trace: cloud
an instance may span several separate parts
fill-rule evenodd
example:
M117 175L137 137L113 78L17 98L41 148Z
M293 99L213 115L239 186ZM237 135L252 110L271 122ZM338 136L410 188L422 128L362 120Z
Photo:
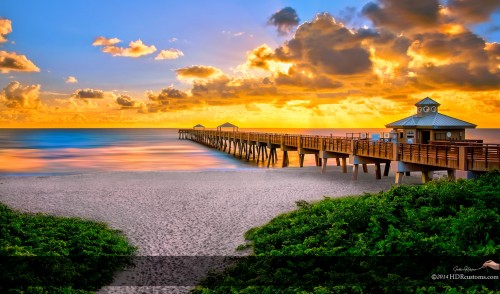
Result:
M431 28L436 26L439 22L439 13L440 5L438 0L380 0L375 2L370 2L363 7L362 13L372 21L376 27L389 29L398 33L410 30L416 30L424 28Z
M75 105L74 110L98 113L107 104L120 105L122 109L133 108L142 113L157 113L147 116L136 116L141 119L152 120L159 118L169 119L189 114L208 113L206 117L238 109L243 113L256 112L281 111L302 117L301 111L313 115L316 120L320 115L334 116L339 123L346 125L351 121L350 114L367 113L358 123L368 123L383 116L396 119L404 112L413 113L415 100L430 96L447 105L462 107L468 103L461 101L470 96L472 108L484 109L486 113L498 113L500 86L500 44L489 42L468 27L491 15L482 10L474 14L452 2L453 8L436 1L378 0L365 5L362 14L355 15L355 9L346 10L347 18L358 17L373 23L372 27L352 28L325 12L298 26L294 34L281 44L273 47L263 44L248 51L244 64L238 66L238 75L225 74L221 69L207 65L194 65L177 69L177 79L191 83L189 89L181 90L171 87L145 93L146 101L142 102L132 97L91 89L77 90L68 101ZM471 118L475 113L473 109L466 112ZM130 115L135 111L121 111ZM174 113L181 110L192 111ZM114 43L106 46L116 47Z
M144 113L151 113L164 112L176 110L186 109L190 108L199 103L200 102L195 99L188 100L188 95L184 92L179 90L172 87L162 89L157 95L152 91L147 91L145 94L149 101L139 112Z
M38 72L41 70L37 66L24 55L19 55L15 52L0 51L0 72L6 74L11 71L32 72Z
M241 31L239 32L235 32L223 30L221 33L224 35L228 36L230 38L234 38L232 37L236 38L244 36L246 33ZM251 37L252 37L252 35L248 35Z
M161 50L157 56L156 55L155 60L174 59L184 56L184 54L181 50L170 48L172 49L165 50Z
M127 109L140 108L144 106L144 104L127 95L123 95L123 94L119 96L118 96L116 100L116 103L121 106L123 107L121 108Z
M293 38L277 49L274 54L274 58L284 62L291 62L296 64L297 73L308 72L312 74L341 75L351 75L367 73L371 71L372 65L368 48L364 47L363 40L374 37L363 30L359 32L349 30L340 23L337 23L331 15L327 14L320 14L311 22L307 22L299 26ZM271 57L266 56L267 60Z
M122 42L116 38L111 39L107 39L103 37L99 37L94 41L93 46L103 46L101 49L102 52L109 54L113 56L130 57L136 58L154 53L158 49L153 45L149 46L144 44L140 39L130 42L128 48L115 46L115 44Z
M16 81L12 81L5 87L2 90L0 97L2 101L6 106L10 108L25 109L34 109L41 108L42 104L39 98L40 92L40 85L36 85L22 86L20 82Z
M151 91L146 92L146 94L149 100L154 101L168 101L170 97L171 98L183 98L187 97L187 94L179 90L172 87L168 87L161 90L160 94L155 94Z
M114 99L115 97L114 93L110 92L106 92L102 90L96 89L86 88L88 89L79 89L74 92L71 96L72 98L83 99L103 99L110 98Z
M112 38L108 39L102 36L100 36L95 39L92 45L95 46L109 46L114 45L123 41L117 38Z
M286 107L304 107L320 113L319 105L334 104L347 99L369 99L373 97L396 103L398 108L414 101L416 95L434 90L483 91L498 90L500 82L500 45L496 43L486 43L484 39L471 31L444 12L447 8L438 6L435 1L411 2L404 5L394 1L386 0L371 4L377 6L375 10L365 10L376 23L376 28L348 28L328 14L318 14L312 21L301 24L291 38L275 49L264 44L248 52L246 63L237 68L246 78L238 78L225 75L218 69L207 66L193 66L176 71L179 79L190 78L194 80L192 88L187 92L201 100L204 105L218 106L254 103L270 103L277 107L285 107L289 101L301 100L307 102ZM406 15L406 19L401 18L389 19L391 12ZM424 23L429 19L438 25L431 27ZM169 110L176 109L170 100ZM408 34L400 33L408 28Z
M217 77L223 75L223 74L221 70L211 66L207 66L195 65L197 66L193 66L177 69L176 71L178 78L183 79L208 79Z
M78 79L77 81L76 77L72 76L68 76L65 81L65 83L74 84L74 83L78 83Z
M7 35L11 33L12 31L12 27L11 20L2 18L0 18L0 43L6 42L8 40L4 37Z
M292 32L293 28L298 25L300 20L296 12L293 8L289 7L285 7L272 15L268 20L268 24L271 25L276 26L279 35L283 36L288 35Z
M447 5L452 13L456 15L459 19L465 22L472 23L478 23L488 21L492 13L498 12L500 8L500 0L490 0L486 1L470 0L448 0Z

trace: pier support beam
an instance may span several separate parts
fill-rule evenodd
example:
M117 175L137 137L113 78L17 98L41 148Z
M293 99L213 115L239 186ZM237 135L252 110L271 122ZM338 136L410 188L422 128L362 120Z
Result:
M320 150L319 155L320 160L322 160L322 165L321 173L323 173L326 169L329 157L330 158L335 158L337 166L341 166L341 161L340 161L342 158L342 171L343 173L347 173L347 168L346 159L350 156L347 154L328 151L321 151Z
M375 166L375 171L376 179L381 179L381 163L385 163L387 169L387 165L390 161L386 159L382 159L363 156L354 155L350 155L349 158L351 164L357 165L361 164L363 168L363 172L367 173L368 171L367 164L374 164ZM353 179L357 179L357 174L356 177L353 174Z
M352 180L357 180L358 172L359 168L359 164L353 164L353 167Z
M288 151L286 150L283 151L283 158L282 165L283 169L284 167L288 167L289 164Z
M429 182L430 181L431 181L433 173L432 171L422 171L422 183L424 183L424 184Z
M381 179L381 170L380 163L375 163L375 167L376 179Z
M431 180L433 171L443 170L443 168L438 167L419 164L403 162L401 161L395 161L391 167L391 171L392 170L396 172L396 184L400 184L402 180L402 176L398 175L400 174L408 176L410 172L414 172L418 171L422 172L422 183L425 183Z
M403 180L404 173L402 172L397 172L396 175L395 184L398 185L402 184Z
M275 162L275 158L277 158L276 153L276 148L272 147L271 147L268 159L268 163L267 165L268 169L271 163L271 161L274 166Z
M456 178L455 174L455 170L449 169L451 170L447 170L447 176L448 180L455 180Z
M386 176L390 175L389 174L391 163L390 161L385 164L384 173L383 175Z
M304 148L298 148L299 157L300 161L300 167L303 167L303 165L305 154L314 154L315 156L315 165L317 166L321 166L319 159L319 155L320 151L312 149Z

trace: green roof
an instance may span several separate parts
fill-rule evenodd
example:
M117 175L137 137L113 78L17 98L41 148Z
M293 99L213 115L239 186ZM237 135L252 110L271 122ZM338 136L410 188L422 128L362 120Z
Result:
M236 128L238 127L228 122L227 122L219 126L217 127L219 128Z
M386 125L387 128L396 128L400 127L407 128L411 127L420 128L444 129L449 128L474 128L477 126L471 123L448 116L438 113L434 113L432 114L420 117L416 115L411 116L397 121Z
M432 99L428 97L425 98L415 104L415 106L440 106L440 103L439 103Z

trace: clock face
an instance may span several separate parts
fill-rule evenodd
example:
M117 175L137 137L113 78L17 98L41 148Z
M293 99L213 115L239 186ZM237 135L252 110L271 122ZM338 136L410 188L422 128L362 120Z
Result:
M436 107L434 106L432 106L431 109L432 112L436 112Z
M421 113L422 111L422 107L418 107L417 109L418 113Z
M424 112L429 112L429 107L427 106L426 105L423 109Z

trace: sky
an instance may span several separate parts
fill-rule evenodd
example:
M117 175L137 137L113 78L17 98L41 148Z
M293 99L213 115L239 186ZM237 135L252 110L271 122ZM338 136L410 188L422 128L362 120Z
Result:
M390 0L356 1L333 0L285 1L266 0L244 1L237 0L135 1L100 0L70 1L2 0L0 4L0 128L109 127L190 127L199 123L211 128L228 121L244 128L378 128L416 112L415 103L428 96L441 103L440 112L475 124L483 128L500 128L500 0Z

